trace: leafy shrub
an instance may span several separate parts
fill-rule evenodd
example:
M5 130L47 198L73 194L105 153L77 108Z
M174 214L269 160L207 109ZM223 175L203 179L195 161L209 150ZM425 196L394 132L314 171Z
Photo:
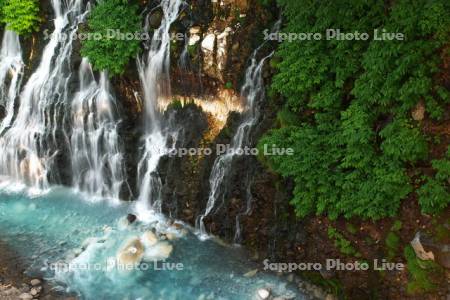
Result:
M278 0L287 21L284 32L318 32L324 34L327 28L340 28L342 32L372 32L374 28L384 28L389 32L404 32L407 39L402 41L346 40L316 40L297 42L282 42L276 54L278 74L273 79L272 90L284 97L286 103L279 115L279 128L271 131L261 139L259 145L274 144L282 148L294 148L295 156L273 156L264 158L271 169L294 181L295 185L291 202L295 207L298 216L302 217L312 213L325 214L332 218L358 216L364 218L377 219L396 215L401 202L414 190L406 170L416 162L427 158L427 144L421 131L410 117L410 110L423 100L430 116L437 116L449 99L449 93L439 80L434 80L442 60L440 52L450 36L450 2L443 0L432 1L420 0L413 3L403 0L392 2L351 0L327 2L300 0Z
M141 18L138 13L138 6L135 4L130 4L125 0L105 0L98 3L93 9L88 19L87 30L92 37L97 36L103 38L99 39L92 38L84 40L82 46L81 53L84 57L88 57L96 70L108 70L112 74L120 74L124 72L125 67L131 58L135 58L140 49L140 41L136 39L129 40L125 39L112 38L108 34L108 30L116 30L123 34L130 33L134 34L141 31Z
M40 20L39 13L39 2L35 0L7 0L5 1L0 1L0 9L2 9L2 22L6 24L7 29L14 31L20 35L29 34L38 29Z
M399 231L402 227L403 226L402 221L398 220L395 220L392 226L391 227L391 231L395 231L393 232Z
M436 172L435 177L425 177L425 184L418 189L419 203L423 213L432 214L437 214L443 211L450 203L450 146L449 148L446 157L440 160L433 160L432 165Z
M422 213L433 214L437 214L444 210L450 203L450 194L444 185L435 179L429 178L425 184L418 190L419 199L419 203L421 207Z
M388 259L392 260L396 255L400 244L400 239L398 235L392 231L390 232L389 232L386 238L385 242L388 252Z
M340 233L334 228L329 226L327 234L328 233L329 238L334 240L334 244L336 248L338 248L341 253L345 255L359 257L362 255L352 246L350 241L348 240Z

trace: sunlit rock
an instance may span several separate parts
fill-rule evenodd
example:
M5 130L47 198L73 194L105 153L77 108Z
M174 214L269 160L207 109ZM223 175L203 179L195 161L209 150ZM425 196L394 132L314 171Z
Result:
M32 279L30 282L31 285L33 286L37 286L42 283L41 282L39 279L38 279Z
M169 241L174 240L177 238L176 235L170 232L169 232L165 234L167 238Z
M417 121L421 121L424 119L425 113L425 107L423 102L422 101L418 103L411 113L413 119Z
M410 243L411 245L414 250L417 257L422 260L434 260L434 254L430 251L431 252L426 252L420 240L420 232L417 232L414 238Z
M158 243L158 239L156 235L156 234L151 231L148 231L144 233L141 238L142 243L146 246L144 247L149 247L153 246Z
M144 257L145 262L146 261L155 261L164 260L170 257L171 254L173 250L173 246L167 242L160 242L158 243L152 247L146 249Z
M202 50L210 52L212 52L214 51L216 36L215 37L214 33L209 33L203 40L201 44Z
M189 37L188 44L189 46L193 46L198 43L201 39L201 29L199 26L195 26L189 29Z
M135 265L140 263L143 257L144 253L144 246L140 240L139 238L135 237L128 241L125 245L119 252L117 255L117 260L118 264L127 266L130 265Z
M270 291L267 289L262 288L264 289L259 289L257 292L259 299L266 300L264 299L269 299L270 295Z
M227 61L228 59L229 49L231 41L231 35L233 31L230 27L227 27L223 32L218 35L217 36L217 49L216 58L218 75L222 78L222 74L225 70Z

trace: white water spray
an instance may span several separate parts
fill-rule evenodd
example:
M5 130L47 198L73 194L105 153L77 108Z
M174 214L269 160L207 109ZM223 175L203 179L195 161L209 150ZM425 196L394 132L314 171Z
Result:
M37 189L45 189L49 186L49 175L52 170L52 162L58 150L58 139L64 139L65 133L63 127L68 98L68 85L71 74L70 69L70 58L72 51L72 39L61 39L62 33L72 36L85 16L82 12L82 0L76 0L68 2L57 0L52 0L52 5L55 12L54 30L43 52L41 62L36 70L29 79L20 95L20 105L15 119L11 126L0 139L0 174L8 176L17 181L24 182Z
M170 60L170 26L177 19L183 2L180 0L162 0L160 6L163 13L163 17L159 28L155 30L154 34L150 43L148 53L143 57L137 60L138 68L145 101L145 126L146 134L144 138L143 154L138 166L139 199L136 204L136 209L139 217L143 219L148 218L152 210L161 211L161 178L157 173L157 169L160 158L170 152L171 146L168 146L168 141L167 134L163 130L160 118L159 103L164 101L170 97L170 80L169 76ZM148 30L148 21L145 29ZM172 146L174 143L174 139L172 139Z
M98 196L119 199L121 190L125 180L122 151L120 151L116 117L117 111L115 99L111 93L109 81L106 72L101 72L99 84L95 79L91 66L86 58L83 58L79 72L80 85L79 90L75 95L72 104L72 122L71 151L73 178L73 185L79 190Z
M0 124L0 137L5 130L10 126L13 119L15 101L19 91L22 78L24 65L22 57L22 52L18 35L12 31L6 30L4 34L0 56L0 103L5 109L5 115Z

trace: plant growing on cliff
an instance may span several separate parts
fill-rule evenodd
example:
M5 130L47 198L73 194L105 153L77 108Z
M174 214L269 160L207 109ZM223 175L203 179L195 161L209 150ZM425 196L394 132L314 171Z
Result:
M135 58L140 49L140 41L137 39L124 39L110 36L111 29L124 35L128 33L134 34L141 31L141 18L138 13L138 6L134 3L129 3L125 0L105 0L98 3L93 9L88 19L87 26L87 32L92 37L101 37L99 38L89 38L83 41L81 53L84 57L88 57L96 70L107 70L112 74L119 74L123 73L130 59Z
M332 240L334 240L334 244L337 249L339 249L340 252L345 255L357 257L361 257L361 255L352 245L350 241L346 239L343 235L334 228L330 226L327 231L328 237Z
M6 24L6 28L15 32L20 35L29 34L38 29L40 20L39 13L39 6L38 1L34 0L7 0L5 1L0 1L1 17L2 22Z
M424 261L417 258L413 248L409 245L404 248L404 256L407 262L407 267L409 275L409 280L407 288L407 292L410 294L420 294L430 292L436 289L438 282L444 278L442 270L435 262L428 260L429 261Z
M276 53L278 74L273 78L272 91L282 95L285 101L278 128L268 133L260 142L260 147L265 144L274 144L281 148L294 148L294 156L272 156L265 159L270 168L285 177L292 178L295 184L292 202L298 216L302 217L312 213L325 214L332 218L342 215L348 218L353 216L374 219L396 215L400 202L415 190L406 171L418 161L426 159L428 153L427 144L418 123L410 119L410 112L420 101L424 101L429 116L439 118L441 110L450 101L449 92L436 77L450 33L450 2L443 0L430 2L425 0L411 2L402 0L393 2L347 0L336 2L315 2L304 0L278 0L287 21L284 32L318 32L324 34L328 28L340 28L341 32L373 32L373 28L384 28L390 32L403 32L407 40L390 41L325 39L297 42L284 41Z
M432 166L436 173L433 177L425 177L425 183L418 191L419 201L423 213L432 214L437 214L443 211L450 203L450 146L444 159L432 161Z

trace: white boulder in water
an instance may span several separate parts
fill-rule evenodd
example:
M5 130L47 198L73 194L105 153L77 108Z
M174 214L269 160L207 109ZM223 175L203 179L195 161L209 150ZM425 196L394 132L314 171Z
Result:
M257 292L259 299L266 300L264 299L269 299L270 295L270 291L267 289L261 288L263 289L259 289Z
M173 250L173 246L167 242L159 242L153 246L146 249L144 257L144 260L149 261L155 261L164 260L170 257L171 254Z
M143 257L144 253L144 246L140 240L139 238L135 237L128 241L122 249L121 249L117 255L117 261L119 265L128 266L133 266L140 263Z
M151 231L147 231L142 235L141 239L142 243L146 246L144 247L151 247L157 244L158 243L158 239L155 233Z

